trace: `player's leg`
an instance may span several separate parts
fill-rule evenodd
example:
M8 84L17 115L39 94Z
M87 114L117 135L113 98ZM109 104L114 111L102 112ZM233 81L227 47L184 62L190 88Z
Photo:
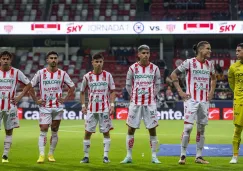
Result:
M103 113L99 115L99 124L100 132L103 133L104 138L103 142L104 146L104 148L103 163L109 163L110 161L108 157L108 152L109 154L111 140L110 137L110 133L109 133L113 128L109 113Z
M48 111L50 110L44 108L40 108L40 115L39 122L40 132L38 144L39 148L39 157L37 161L37 163L44 163L45 157L45 148L47 140L47 136L49 125L51 124L52 120L51 111Z
M157 164L161 163L158 159L156 154L157 144L158 146L158 141L156 131L156 127L158 126L157 109L156 105L150 105L148 106L143 106L142 113L143 114L141 114L144 120L145 127L149 130L150 140L150 145L152 156L152 163L156 163Z
M131 163L132 161L132 151L134 143L134 136L136 129L138 129L140 125L141 119L141 106L136 105L132 103L131 103L129 107L129 111L126 124L127 124L128 128L128 132L126 138L126 144L127 154L124 160L119 163Z
M234 123L235 127L234 132L232 144L233 146L233 156L230 162L230 164L234 164L238 163L238 158L240 145L241 139L241 135L243 128L243 108L241 104L234 104Z
M52 119L51 130L50 147L50 149L48 155L48 161L53 162L55 162L54 156L53 155L57 145L58 141L58 132L61 121L63 114L63 109L62 109L58 111L57 112L52 114Z
M178 163L184 165L186 162L186 152L190 139L190 135L192 131L193 127L193 125L196 115L199 105L197 103L190 100L186 100L188 101L184 102L184 127L181 138L181 153L180 158Z
M11 109L8 113L6 112L1 112L2 114L5 130L5 134L6 134L4 142L4 151L2 157L2 162L8 162L8 156L12 143L12 139L13 129L19 127L19 120L17 114L17 109L13 108L15 109Z
M98 117L96 115L98 114L89 113L86 115L85 126L85 133L83 141L83 145L84 157L80 162L81 163L89 163L89 154L91 143L91 141L90 141L92 133L95 133L97 122L98 124Z
M208 123L208 114L209 104L204 102L202 102L201 104L200 102L199 109L197 115L197 127L196 144L196 157L195 161L196 163L205 164L209 164L209 162L205 160L202 156L202 151L204 147L205 139L205 127Z

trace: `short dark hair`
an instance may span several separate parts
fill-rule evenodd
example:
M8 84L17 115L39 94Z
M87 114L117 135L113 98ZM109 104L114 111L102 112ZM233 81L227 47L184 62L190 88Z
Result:
M243 50L243 43L239 43L237 46L237 47L241 47Z
M104 59L104 57L101 53L97 53L92 56L92 60L100 59Z
M4 56L9 56L11 60L13 57L12 53L11 53L8 51L4 51L0 53L0 58L2 58Z
M206 44L209 44L209 42L205 41L201 41L197 44L194 44L193 46L193 50L197 56L198 53L198 49Z
M58 53L54 51L51 51L46 54L46 58L47 58L51 55L56 55L58 58Z
M150 50L149 46L144 44L144 45L139 46L138 48L138 52L141 52L143 50Z

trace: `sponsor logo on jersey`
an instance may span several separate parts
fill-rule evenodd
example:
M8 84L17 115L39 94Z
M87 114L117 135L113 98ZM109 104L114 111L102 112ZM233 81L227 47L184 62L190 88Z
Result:
M193 74L204 74L209 75L210 73L210 71L204 70L193 70Z
M47 81L43 81L44 86L45 85L54 84L61 84L61 81L59 80L45 80Z
M153 79L154 77L154 75L135 75L135 77L134 75L135 79L146 78Z
M108 85L107 82L97 82L93 83L90 83L89 85L90 87L103 86L107 86Z
M13 84L14 80L12 79L0 79L0 83L9 83Z

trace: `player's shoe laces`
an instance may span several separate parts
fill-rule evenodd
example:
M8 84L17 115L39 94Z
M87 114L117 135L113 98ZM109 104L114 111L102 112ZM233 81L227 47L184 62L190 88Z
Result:
M40 163L44 163L45 157L44 155L40 155L37 161L37 163L42 164Z
M185 165L186 161L186 157L187 156L183 155L179 158L181 159L177 162L180 163L178 164Z
M109 158L105 156L103 159L103 163L109 163L111 161L108 159Z
M228 163L233 164L237 164L238 162L238 156L233 156L230 162Z
M8 163L9 161L8 162L8 157L5 155L3 155L2 158L2 163Z
M121 164L132 163L132 158L128 157L124 157L126 158L124 160L120 162Z
M51 162L55 162L57 160L55 160L53 155L49 154L48 157L48 161Z
M159 164L161 163L158 159L157 157L152 157L152 163Z
M89 158L88 157L84 157L80 162L81 163L89 163Z
M204 164L209 164L209 162L205 160L200 156L195 159L195 163Z

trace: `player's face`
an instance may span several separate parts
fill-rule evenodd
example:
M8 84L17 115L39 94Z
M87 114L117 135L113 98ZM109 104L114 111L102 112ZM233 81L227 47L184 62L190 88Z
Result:
M8 56L5 55L0 58L0 63L3 68L7 68L11 65L12 59Z
M47 58L47 62L50 67L56 67L58 63L58 59L57 55L51 55Z
M138 55L138 56L140 60L140 62L145 62L149 60L150 55L150 51L148 50L143 50L139 52Z
M209 44L205 44L202 48L201 46L200 53L201 53L203 57L208 58L210 58L212 50L211 52L211 45Z
M236 49L236 56L239 60L243 60L243 50L239 45Z
M94 59L92 60L92 64L94 69L98 69L98 70L103 68L104 61L101 57L100 59Z

